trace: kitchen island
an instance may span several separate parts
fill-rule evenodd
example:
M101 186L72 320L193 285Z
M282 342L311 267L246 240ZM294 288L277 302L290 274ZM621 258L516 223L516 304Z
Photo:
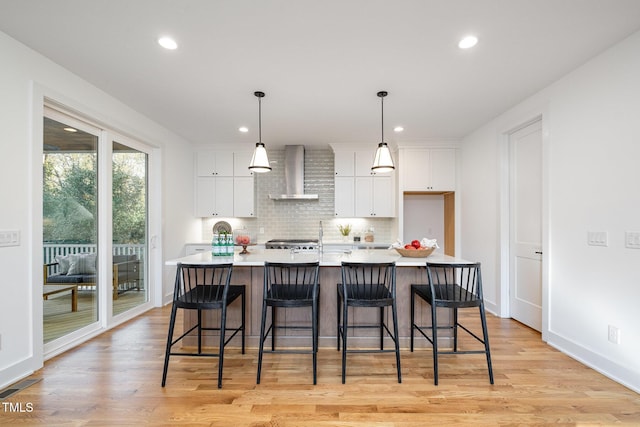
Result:
M204 264L233 263L232 284L245 284L247 301L246 320L246 338L248 347L258 347L259 337L263 289L263 270L264 262L320 262L320 303L319 346L336 348L337 297L336 292L337 283L341 282L341 273L340 266L343 261L356 262L395 262L397 267L396 276L397 299L400 347L409 349L410 329L410 284L415 283L426 283L425 270L425 262L465 263L469 261L433 252L428 258L413 258L403 257L392 250L355 250L351 251L329 250L322 253L276 249L253 249L249 246L249 254L241 255L238 250L231 256L224 257L214 256L209 252L203 252L177 259L167 261L166 265L189 264ZM305 347L309 345L309 336L297 329L281 330L276 338L278 346ZM380 344L376 330L354 330L354 335L348 338L355 347L372 348ZM278 313L279 322L290 323L311 322L309 310L291 308ZM376 310L353 308L349 319L358 323L372 323L377 321ZM431 315L429 306L421 302L416 304L416 322L423 324L430 324ZM232 304L227 315L229 325L237 325L240 321L240 309ZM205 345L217 345L213 334L205 338ZM416 339L416 347L431 346L425 339ZM448 346L448 336L439 337L439 343L444 346ZM185 314L185 326L192 324L194 317ZM385 345L393 346L392 342L389 338ZM438 318L445 318L446 310ZM217 317L212 319L217 322Z

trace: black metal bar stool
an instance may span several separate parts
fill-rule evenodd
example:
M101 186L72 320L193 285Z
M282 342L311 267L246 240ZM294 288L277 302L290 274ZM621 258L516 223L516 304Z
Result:
M166 349L162 383L165 387L170 356L218 357L218 388L222 387L224 352L225 347L240 331L242 340L242 354L245 354L245 285L229 285L232 272L232 264L225 264L206 265L192 264L178 264L173 299ZM177 309L192 310L197 310L197 323L176 339L173 339ZM241 299L241 324L237 328L229 329L233 333L225 339L227 328L227 306L240 297ZM202 353L202 331L208 330L220 331L219 351L215 353ZM173 346L195 330L197 330L197 352L172 351ZM221 310L220 327L202 327L202 311Z
M486 354L490 383L494 383L482 289L482 284L480 263L460 264L432 263L426 262L426 272L428 284L411 284L411 351L414 351L414 331L418 331L432 344L434 369L434 384L438 386L438 356L444 354ZM475 307L479 309L483 337L480 337L458 322L458 309ZM429 304L431 309L431 325L416 325L415 320L415 300L417 296ZM483 344L484 350L458 350L458 327ZM453 331L453 351L443 351L439 349L438 338L438 330L444 329ZM439 325L437 318L437 307L453 309L453 322L449 325ZM426 329L430 334L426 333Z
M257 384L260 384L263 352L276 353L287 353L312 354L313 372L313 384L317 383L317 366L319 307L319 262L303 263L281 263L265 262L264 270L262 314L257 375ZM311 330L311 350L294 349L288 350L276 350L276 330L282 328ZM276 311L281 308L298 308L307 307L311 308L311 325L293 324L280 325L276 323L277 318ZM267 307L271 307L271 323L266 331ZM264 343L271 332L271 350L264 350Z
M371 263L341 262L342 283L337 284L337 347L339 351L342 342L342 383L345 384L346 372L346 359L347 353L395 352L397 369L398 382L401 383L401 372L396 299L396 267L394 262L386 263ZM374 328L380 331L380 350L360 349L348 350L348 330L354 328ZM379 308L379 322L375 324L355 324L349 325L348 319L349 307L362 307ZM393 323L393 334L390 330L384 320L384 312L386 307L391 307ZM384 341L385 331L395 343L395 349L384 350Z

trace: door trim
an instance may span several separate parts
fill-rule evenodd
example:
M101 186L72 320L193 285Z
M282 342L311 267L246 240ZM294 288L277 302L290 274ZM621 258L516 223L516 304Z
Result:
M78 345L141 314L152 307L159 307L163 305L162 276L163 269L161 224L162 212L161 179L162 149L134 132L123 132L109 117L103 116L98 112L85 113L87 106L33 80L30 87L31 102L30 106L31 116L29 135L31 142L30 178L31 206L29 213L31 228L29 239L33 251L29 263L29 282L34 284L31 290L32 324L31 333L32 354L26 362L24 371L34 371L42 367L45 361ZM42 293L36 291L43 284L42 269L42 255L43 251L42 234L43 227L42 220L42 152L43 130L42 119L44 115L45 105L77 119L112 133L126 136L137 144L149 155L148 250L149 263L148 278L150 296L147 303L127 311L125 315L111 316L111 321L105 325L106 319L103 314L99 323L90 328L83 329L67 343L55 348L45 348L43 343L42 306ZM99 179L105 180L105 171L98 170Z
M542 325L541 332L543 341L547 341L549 330L549 273L550 269L549 224L549 129L549 116L547 106L539 110L503 124L498 129L500 175L499 202L499 280L499 316L506 318L510 317L509 289L510 277L510 205L509 184L510 180L509 135L523 128L540 119L542 126L542 177L541 214L542 276Z

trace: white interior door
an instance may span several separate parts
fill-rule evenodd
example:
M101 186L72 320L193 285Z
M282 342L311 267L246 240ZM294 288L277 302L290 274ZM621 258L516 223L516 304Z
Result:
M542 124L539 120L509 135L510 167L510 285L509 294L511 317L541 332L542 322L542 220L541 202L542 198Z

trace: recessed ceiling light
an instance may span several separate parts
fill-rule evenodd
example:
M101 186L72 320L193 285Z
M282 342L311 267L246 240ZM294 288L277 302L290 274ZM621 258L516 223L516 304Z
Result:
M467 36L460 40L460 41L458 45L460 49L467 49L472 47L476 45L478 41L477 37L473 36Z
M176 42L174 39L165 36L158 39L158 43L163 47L166 49L170 50L174 50L178 47Z
M243 133L247 133L249 129L247 127L243 126L238 129L238 130Z
M77 129L70 127L66 127L62 129L66 131L69 132L77 132Z
M401 126L395 126L393 130L398 133L403 131L405 129Z

